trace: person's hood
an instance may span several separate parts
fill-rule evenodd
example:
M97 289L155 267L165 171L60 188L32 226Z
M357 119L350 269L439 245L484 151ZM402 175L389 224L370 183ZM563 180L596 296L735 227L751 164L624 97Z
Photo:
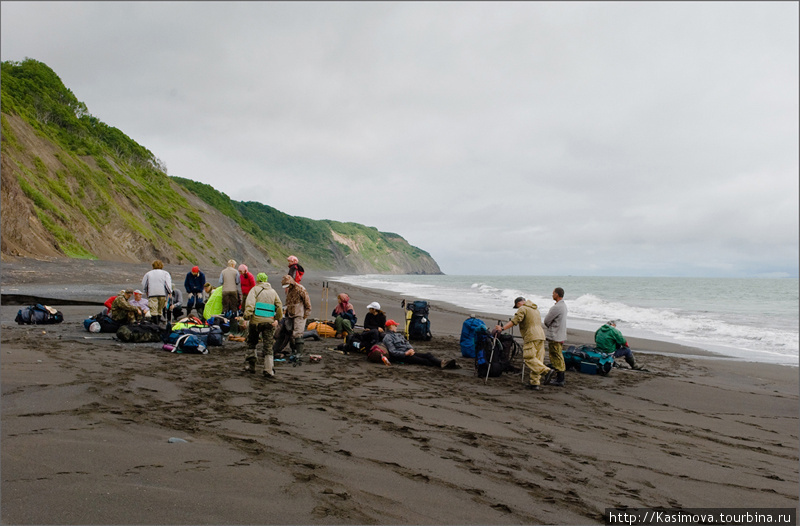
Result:
M282 277L281 282L282 287L285 288L292 285L296 283L294 279L290 276L287 274Z
M615 328L607 324L604 324L599 328L597 332L601 332L603 333L612 331Z
M538 306L530 300L526 300L523 304L534 309L537 309L538 311Z
M261 287L264 289L271 290L272 288L270 283L268 282L260 282L255 286L257 287Z

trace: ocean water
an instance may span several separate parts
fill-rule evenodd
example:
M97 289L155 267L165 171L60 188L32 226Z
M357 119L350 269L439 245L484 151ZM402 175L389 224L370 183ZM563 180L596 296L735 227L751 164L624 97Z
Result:
M798 279L668 278L620 277L470 276L364 275L330 278L336 281L395 292L418 299L447 302L471 310L497 314L499 320L506 320L514 314L513 299L521 295L537 304L544 317L554 302L551 295L553 289L559 286L565 289L569 327L593 331L612 318L624 335L682 344L711 351L725 357L761 362L797 366L799 351L798 335L799 329ZM498 320L485 320L487 324Z

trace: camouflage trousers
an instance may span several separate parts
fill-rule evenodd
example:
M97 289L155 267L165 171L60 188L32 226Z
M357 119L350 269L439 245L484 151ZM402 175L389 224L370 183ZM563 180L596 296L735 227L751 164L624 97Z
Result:
M245 362L255 358L256 364L258 360L257 349L259 338L263 341L264 356L273 356L274 333L275 329L271 321L260 321L258 322L252 321L248 324L247 345L248 348L246 352Z

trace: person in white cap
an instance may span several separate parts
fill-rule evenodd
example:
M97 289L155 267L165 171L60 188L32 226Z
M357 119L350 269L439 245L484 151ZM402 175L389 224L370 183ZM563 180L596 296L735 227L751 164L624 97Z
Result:
M387 320L386 313L381 310L381 305L377 302L373 302L367 305L368 312L365 316L363 324L364 330L360 336L361 346L368 350L376 343L380 342L383 338L385 333L384 328Z
M142 291L138 290L133 290L133 297L128 300L130 304L140 309L143 315L145 320L150 321L151 314L148 306L148 302L145 298L144 300Z

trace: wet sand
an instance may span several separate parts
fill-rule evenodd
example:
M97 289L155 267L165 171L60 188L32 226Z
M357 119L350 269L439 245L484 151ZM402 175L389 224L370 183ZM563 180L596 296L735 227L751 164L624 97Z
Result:
M2 523L15 524L602 524L605 507L669 507L796 508L798 499L798 368L708 358L711 353L658 342L632 341L648 371L615 368L607 378L567 371L565 388L547 386L539 393L524 390L519 374L485 380L475 377L471 360L460 356L458 337L463 319L474 313L490 324L497 318L433 302L431 312L433 341L417 343L417 349L460 361L461 370L404 365L388 367L367 362L362 355L337 353L334 338L306 343L306 354L322 354L321 364L278 365L274 381L241 372L245 343L227 341L206 355L179 355L162 351L159 344L126 344L107 334L90 334L82 328L83 319L100 311L103 300L126 286L137 288L149 265L21 261L2 264L2 494ZM8 303L38 297L79 303L59 305L66 322L48 326L18 326L13 320L19 306ZM392 319L402 320L401 296L331 282L327 312L333 309L337 292L348 292L361 320L368 302L378 300ZM304 279L317 317L322 317L322 276L311 273ZM570 330L567 344L585 343L591 334ZM167 266L181 286L187 268ZM270 281L277 284L280 271L269 271ZM209 279L222 269L204 270Z

